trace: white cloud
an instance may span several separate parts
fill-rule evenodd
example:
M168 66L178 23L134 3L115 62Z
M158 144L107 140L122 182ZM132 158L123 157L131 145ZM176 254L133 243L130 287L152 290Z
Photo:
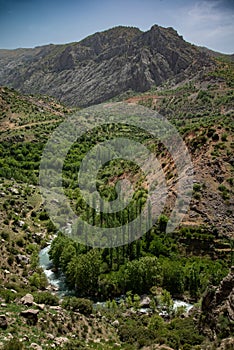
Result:
M192 4L191 3L187 6L184 6L178 9L177 18L174 17L177 27L181 33L183 33L186 40L190 41L198 45L205 46L215 50L230 53L234 52L233 42L234 32L234 13L232 9L224 6L224 2L220 0L212 1L204 0L202 1L198 1Z

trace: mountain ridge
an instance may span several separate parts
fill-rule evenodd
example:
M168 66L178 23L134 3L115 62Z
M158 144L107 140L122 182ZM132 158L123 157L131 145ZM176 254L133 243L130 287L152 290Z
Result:
M152 86L163 84L167 79L175 78L179 81L183 80L186 76L194 74L206 67L214 65L213 59L194 45L187 42L171 27L164 28L154 24L149 31L143 32L138 28L121 26L91 35L78 42L61 45L47 45L30 49L19 49L11 51L0 50L0 85L5 85L19 90L24 93L37 93L50 95L71 106L86 106L103 102L129 90L140 92L148 91Z

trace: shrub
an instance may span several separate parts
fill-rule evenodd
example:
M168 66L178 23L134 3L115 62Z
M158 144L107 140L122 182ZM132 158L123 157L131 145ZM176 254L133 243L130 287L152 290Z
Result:
M8 303L14 300L15 298L15 293L14 293L10 290L0 290L0 296L4 299L6 303Z
M227 190L227 188L223 185L221 185L217 188L222 192L228 191Z
M24 246L25 242L23 238L21 237L17 239L16 244L19 245L17 246L22 248Z
M62 303L62 307L63 307L68 310L77 311L78 311L82 314L86 315L87 316L91 314L93 310L92 303L89 299L73 297L65 297Z
M208 137L212 137L215 132L215 129L211 128L209 128L208 132L207 130L207 135Z
M34 294L33 292L34 299L36 303L40 304L44 304L48 305L55 306L59 305L59 299L57 295L54 295L49 292L35 292Z
M198 200L202 197L201 196L200 194L196 192L193 196L194 198L194 199Z
M22 343L23 342L21 342L16 338L11 339L8 343L7 342L3 348L3 350L23 350L25 349Z
M37 213L33 210L31 213L31 217L36 217L37 215Z
M33 286L37 288L42 288L42 289L46 287L48 283L46 277L44 273L40 273L34 272L32 276L29 277L29 281L32 287Z
M200 191L201 189L201 184L197 183L196 182L193 186L193 190L196 191Z
M11 256L10 254L7 260L8 264L11 266L13 264L14 260L14 255L11 254Z
M9 233L7 232L2 232L1 235L3 239L8 241L9 239Z
M227 141L227 133L223 133L225 134L222 134L221 139L223 141Z
M212 140L214 141L218 141L219 140L219 136L216 132L214 135L213 133Z
M42 221L48 220L49 218L48 214L44 211L42 211L39 215L39 219Z

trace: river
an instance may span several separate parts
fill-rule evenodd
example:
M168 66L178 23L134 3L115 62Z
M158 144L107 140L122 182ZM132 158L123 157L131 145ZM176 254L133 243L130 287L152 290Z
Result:
M45 274L50 285L51 285L56 288L57 292L57 294L61 297L64 295L69 294L68 289L65 282L65 278L63 274L58 272L59 273L55 273L53 270L53 265L49 257L50 243L49 245L42 249L39 254L39 264L42 268Z

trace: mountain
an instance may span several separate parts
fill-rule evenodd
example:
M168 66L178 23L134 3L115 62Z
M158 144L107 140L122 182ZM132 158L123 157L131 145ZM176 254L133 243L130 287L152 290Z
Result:
M71 106L86 106L99 103L129 90L140 92L148 91L152 86L159 85L171 78L176 78L177 82L200 71L206 67L214 64L210 56L184 40L173 28L165 28L155 25L149 31L143 32L133 27L116 27L109 30L92 35L77 43L72 43L64 45L47 45L30 49L0 50L0 85L6 85L17 89L24 93L38 93L52 96Z

